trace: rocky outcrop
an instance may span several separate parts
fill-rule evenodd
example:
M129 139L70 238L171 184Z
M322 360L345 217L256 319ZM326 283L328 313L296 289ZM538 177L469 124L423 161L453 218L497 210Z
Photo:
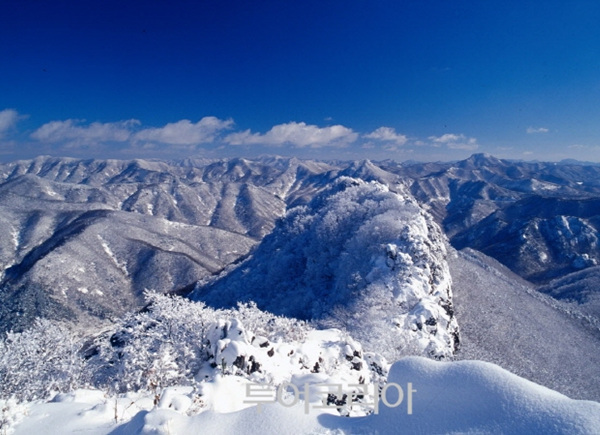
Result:
M450 357L458 345L458 327L453 315L451 281L446 260L445 238L436 223L401 186L394 186L399 193L378 182L368 182L342 176L307 205L292 209L277 225L273 233L266 237L249 259L215 278L199 282L191 297L217 307L233 306L240 301L255 301L261 309L280 314L313 321L324 326L340 328L349 332L367 347L393 359L408 354L423 354L438 359Z

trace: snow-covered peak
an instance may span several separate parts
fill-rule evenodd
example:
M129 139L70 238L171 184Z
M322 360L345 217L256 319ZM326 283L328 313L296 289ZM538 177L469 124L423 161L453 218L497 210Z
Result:
M249 259L215 280L199 283L192 297L215 306L233 306L239 301L255 301L261 308L276 313L314 321L321 325L344 329L363 342L368 349L377 351L392 359L405 354L423 354L436 358L450 357L458 344L458 328L453 315L451 296L451 280L445 260L445 240L439 228L408 193L392 193L387 186L374 181L368 182L347 177L341 177L308 205L294 208L278 223L273 233L266 237Z

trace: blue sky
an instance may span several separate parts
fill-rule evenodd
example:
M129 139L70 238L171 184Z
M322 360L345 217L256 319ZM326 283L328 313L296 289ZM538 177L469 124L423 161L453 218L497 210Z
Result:
M115 158L149 157L291 155L316 158L452 160L483 151L501 157L531 160L559 160L567 157L600 162L600 1L465 1L455 0L375 1L176 1L157 0L135 1L55 1L21 0L0 2L0 159L5 161L45 154L61 156Z

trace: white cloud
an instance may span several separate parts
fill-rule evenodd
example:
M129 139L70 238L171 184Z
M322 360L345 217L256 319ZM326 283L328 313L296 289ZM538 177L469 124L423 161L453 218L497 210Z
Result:
M218 134L224 130L229 129L234 125L233 120L221 120L212 116L208 116L195 123L188 120L181 120L177 122L167 124L163 127L155 128L146 128L136 133L134 137L135 141L157 142L166 144L187 146L213 142Z
M187 146L213 142L218 133L225 129L231 128L233 120L221 120L215 117L210 116L203 118L195 124L186 119L157 128L153 127L140 129L141 122L134 119L111 123L104 123L96 122L86 125L83 121L71 119L60 121L53 121L43 125L31 134L32 138L43 142L60 144L69 147L96 145L103 143L126 142L133 146L143 141L147 145L153 143L159 143L178 146L183 145Z
M450 149L475 150L480 146L477 142L476 138L469 138L462 134L454 134L448 133L438 137L434 136L430 136L429 139L434 146L439 146L444 145Z
M390 127L381 127L368 134L363 136L364 138L382 141L389 142L394 142L395 144L400 146L405 144L409 140L405 135L396 133L395 129Z
M131 120L112 123L105 123L95 122L88 125L81 125L84 121L69 119L64 121L52 121L43 125L31 134L31 137L39 141L51 143L63 143L68 146L72 147L94 145L105 142L125 142L129 140L132 134L132 129L141 123L137 120Z
M549 129L544 127L535 128L530 126L526 129L527 134L546 133L550 130Z
M465 136L463 135L449 134L449 133L438 137L434 136L430 136L429 139L431 140L435 143L440 143L444 144L450 142L454 142L459 140Z
M297 147L309 147L318 148L328 146L344 146L355 141L358 137L357 133L350 129L341 125L335 125L321 128L314 125L308 125L303 122L292 122L284 124L280 124L273 127L265 134L253 133L250 130L229 134L224 141L232 145L241 145L258 144L274 146L281 146L285 144L290 144Z
M16 125L17 121L21 118L16 110L12 109L6 109L1 111L0 112L0 137L5 133Z
M184 119L158 127L150 127L142 126L140 121L134 119L109 123L96 122L90 123L81 120L71 119L49 122L41 126L30 135L32 139L52 145L68 148L119 145L120 151L149 150L164 152L187 149L197 149L198 145L206 144L223 145L257 145L277 147L288 146L294 148L304 148L345 147L362 138L360 145L365 149L374 149L395 152L406 152L405 146L409 143L419 146L429 146L472 151L480 148L477 139L460 134L447 133L440 136L430 136L426 139L409 139L406 135L398 133L394 128L382 126L368 133L361 134L343 125L330 125L323 127L294 121L273 126L269 131L254 133L250 129L243 131L231 131L235 125L232 119L223 120L213 116L207 116L196 122ZM21 116L14 110L8 109L0 112L0 134L13 126Z

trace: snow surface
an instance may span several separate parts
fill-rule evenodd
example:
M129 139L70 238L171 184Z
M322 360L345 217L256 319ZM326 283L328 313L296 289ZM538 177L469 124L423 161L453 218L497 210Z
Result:
M249 407L238 400L245 395L245 383L229 376L211 383L211 392L202 398L209 406L198 409L191 387L171 387L162 391L158 400L149 395L133 394L111 398L100 391L82 390L56 396L53 401L27 403L26 410L13 404L3 416L9 421L12 409L20 420L2 429L15 435L36 433L55 434L85 433L90 434L174 434L198 433L231 434L296 434L367 433L382 434L399 433L499 433L590 434L600 432L600 403L574 400L512 374L493 364L475 361L437 362L420 357L407 357L392 365L388 381L403 388L402 401L397 395L398 387L388 388L386 399L388 406L381 399L378 413L363 417L342 417L333 409L320 409L319 398L311 396L308 405L302 400L290 407L278 402ZM409 413L408 382L412 383L412 413Z

